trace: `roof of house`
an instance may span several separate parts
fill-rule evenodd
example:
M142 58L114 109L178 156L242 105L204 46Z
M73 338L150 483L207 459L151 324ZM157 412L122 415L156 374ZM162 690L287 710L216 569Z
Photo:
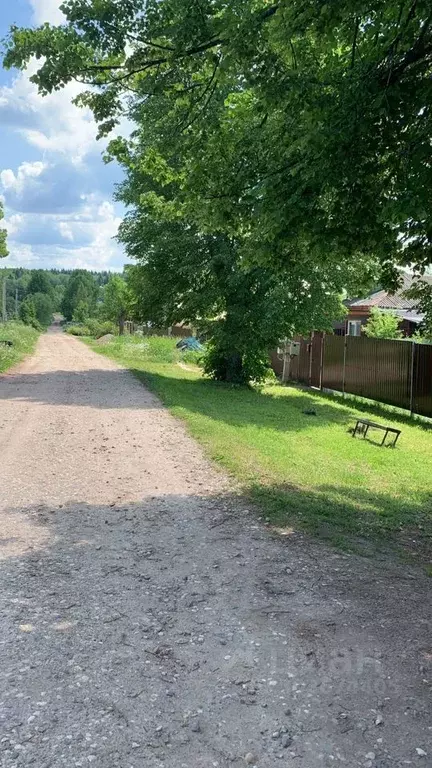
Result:
M372 293L368 296L363 298L348 302L348 307L377 307L382 309L405 310L416 310L416 301L412 299L408 299L405 294L410 287L419 279L408 273L403 273L402 278L401 286L395 294L391 294L384 290L379 290ZM421 280L428 283L432 286L432 275L423 275Z

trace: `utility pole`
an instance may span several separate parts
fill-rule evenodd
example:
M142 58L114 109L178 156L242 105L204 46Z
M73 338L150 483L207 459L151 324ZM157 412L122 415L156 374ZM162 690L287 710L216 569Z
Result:
M6 277L4 277L2 283L2 319L3 323L5 323L7 318L6 311Z

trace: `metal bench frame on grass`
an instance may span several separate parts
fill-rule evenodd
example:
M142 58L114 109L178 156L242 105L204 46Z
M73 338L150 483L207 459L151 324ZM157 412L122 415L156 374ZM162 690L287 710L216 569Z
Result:
M389 433L395 434L395 436L392 442L388 443L388 447L395 447L401 431L395 428L377 423L366 419L358 419L353 433L353 438L358 434L362 434L364 439L366 438L369 428L373 428L383 430L385 433L382 441L380 445L384 446ZM363 429L359 427L360 425L364 428Z

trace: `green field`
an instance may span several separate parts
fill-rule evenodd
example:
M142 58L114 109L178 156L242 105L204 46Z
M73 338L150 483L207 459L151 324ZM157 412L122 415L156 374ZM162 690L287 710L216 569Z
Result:
M31 327L18 322L11 321L4 324L0 324L0 373L5 371L22 360L28 354L33 352L40 333ZM1 341L13 341L13 346L9 347L2 344Z
M218 462L238 480L241 490L260 504L265 514L275 526L305 530L341 546L368 551L389 544L399 546L423 562L428 562L432 537L432 430L384 407L379 415L365 411L363 406L291 386L270 385L259 389L239 389L205 380L195 366L185 368L178 364L181 356L174 348L173 340L166 338L137 339L125 337L102 347L92 343L93 348L124 364L157 393L173 414L186 422L190 432L204 447L208 455ZM393 424L403 430L397 448L382 448L372 442L352 437L350 430L358 416Z

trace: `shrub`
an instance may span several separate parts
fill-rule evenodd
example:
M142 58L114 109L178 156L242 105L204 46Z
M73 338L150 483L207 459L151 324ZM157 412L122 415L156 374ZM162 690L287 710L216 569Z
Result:
M395 313L387 311L383 311L376 307L373 307L369 318L364 328L364 331L367 337L372 338L398 339L402 337L402 333L400 329L401 318L396 315Z
M89 330L86 326L82 325L69 325L66 329L66 333L76 336L88 336L90 335Z
M203 365L204 373L217 381L223 381L238 385L245 385L251 382L261 382L265 380L269 367L269 359L263 359L262 352L258 345L245 349L242 353L235 351L235 345L230 345L229 337L225 338L222 332L219 337L215 332L215 337L208 342L205 354L203 358Z
M66 328L66 332L75 336L90 336L97 339L107 334L116 334L117 330L115 324L109 321L101 321L95 318L89 318L85 323L77 324L79 323L71 324Z
M181 354L181 358L183 362L196 365L201 367L203 363L203 357L205 353L204 351L187 350Z
M89 305L88 301L80 300L77 305L73 312L72 320L80 324L84 324L88 321L89 317Z
M36 331L41 331L42 327L39 322L36 315L36 308L34 300L32 296L27 296L21 303L19 311L21 321L26 325L33 327Z
M95 338L99 338L107 334L117 334L118 330L116 324L110 321L101 321L96 318L90 318L86 321L85 325L89 332L87 335L89 335Z

